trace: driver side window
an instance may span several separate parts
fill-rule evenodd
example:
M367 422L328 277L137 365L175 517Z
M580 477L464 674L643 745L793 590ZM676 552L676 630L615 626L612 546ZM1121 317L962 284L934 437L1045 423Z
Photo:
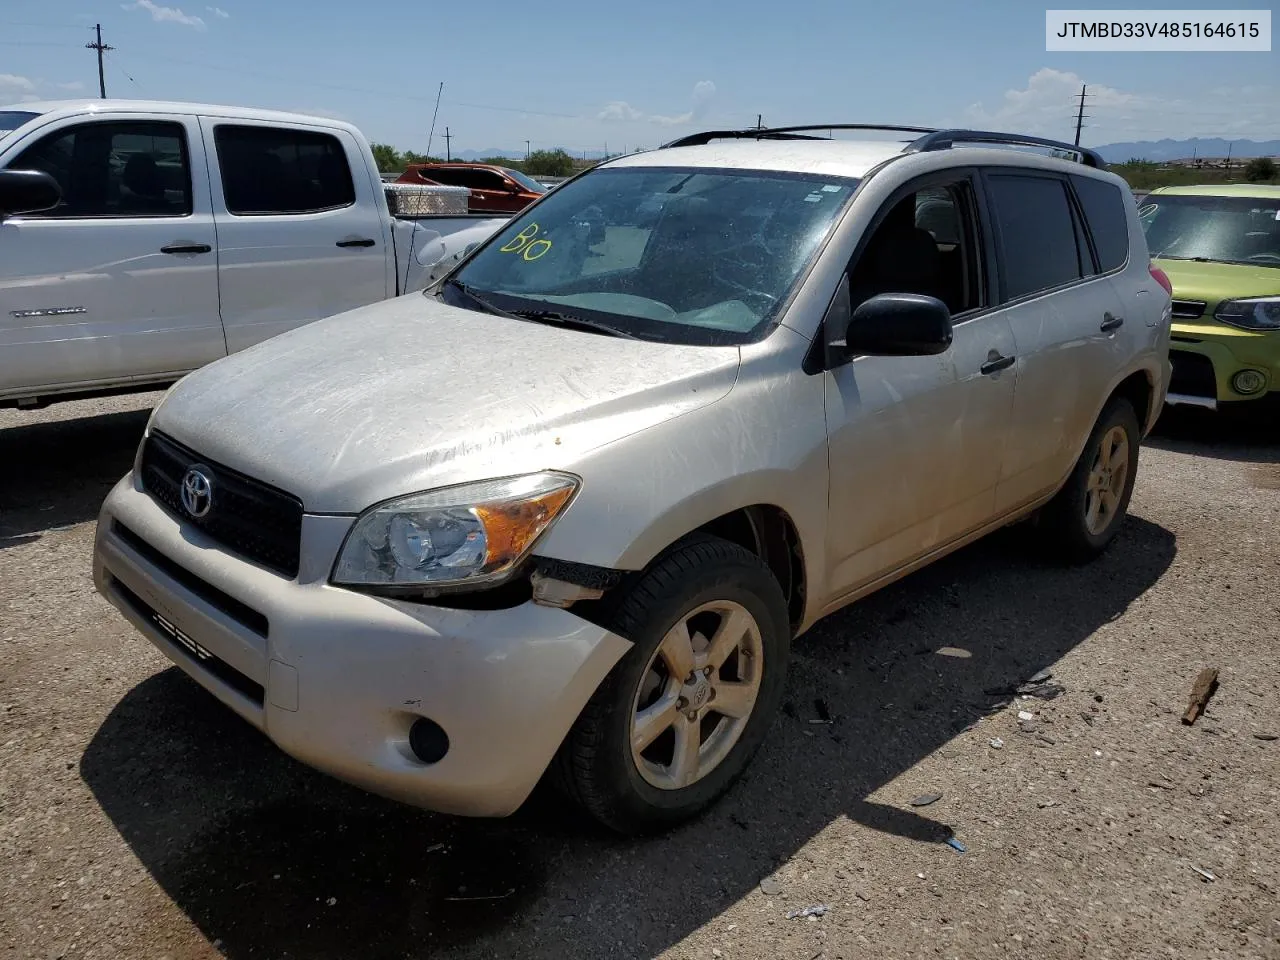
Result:
M945 303L953 316L981 307L980 261L972 190L968 178L920 189L896 201L883 218L850 271L851 309L879 294L908 293L934 297Z

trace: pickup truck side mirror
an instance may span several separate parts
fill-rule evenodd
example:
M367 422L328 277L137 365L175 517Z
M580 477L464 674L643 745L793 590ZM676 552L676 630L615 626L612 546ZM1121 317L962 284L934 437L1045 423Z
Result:
M887 356L926 356L940 354L950 348L953 340L953 326L949 310L943 302L932 297L908 293L888 293L875 296L860 304L850 315L842 336L836 329L829 334L828 353L833 360L842 361L858 355ZM848 310L847 290L843 285L834 307L844 298L843 309Z
M43 211L55 207L61 200L61 192L56 180L47 173L31 170L0 170L0 217Z

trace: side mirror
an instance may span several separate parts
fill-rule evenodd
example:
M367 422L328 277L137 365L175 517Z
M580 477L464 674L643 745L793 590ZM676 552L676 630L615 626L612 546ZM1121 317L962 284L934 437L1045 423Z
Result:
M948 307L936 298L910 293L891 293L874 296L857 307L850 318L843 339L830 341L829 346L835 353L846 358L858 355L888 356L924 356L941 354L951 347L953 339L952 319Z
M55 207L61 200L61 191L56 181L47 173L30 170L0 170L0 217L44 211Z

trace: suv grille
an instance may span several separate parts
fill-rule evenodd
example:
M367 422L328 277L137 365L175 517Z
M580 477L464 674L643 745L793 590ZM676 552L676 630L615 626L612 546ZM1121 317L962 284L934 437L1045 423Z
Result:
M1180 319L1195 319L1203 316L1206 306L1204 301L1173 299L1172 304L1172 317Z
M303 506L299 499L230 469L204 459L190 449L154 432L145 442L141 463L141 480L143 488L172 513L244 557L292 578L298 575ZM200 465L211 482L211 504L208 514L199 518L193 517L182 505L182 483L187 470L194 465Z
M1168 389L1170 393L1212 398L1217 397L1217 385L1212 362L1204 355L1177 350L1171 350L1169 355L1172 366L1172 374L1170 384Z

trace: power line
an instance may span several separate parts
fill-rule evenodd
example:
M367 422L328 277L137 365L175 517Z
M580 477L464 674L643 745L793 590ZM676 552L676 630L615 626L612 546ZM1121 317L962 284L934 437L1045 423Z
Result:
M118 55L108 58L111 63L130 81L139 92L145 94L145 92L137 81L123 65L120 61Z
M220 72L251 76L277 81L294 82L298 77L271 73L244 67L210 63L152 53L135 53L134 56ZM398 99L429 103L434 102L435 98L404 93L396 89L379 89L327 83L307 80L307 87L371 95L386 99ZM457 101L449 101L452 106L566 119L579 119L579 115L512 107Z
M100 91L100 98L105 99L106 95L103 53L116 49L102 42L101 24L96 24L96 42L87 43L85 48L96 50Z
M86 28L87 24L79 23L75 24L67 23L32 22L0 20L0 25L9 26L25 27L41 29L77 29Z

